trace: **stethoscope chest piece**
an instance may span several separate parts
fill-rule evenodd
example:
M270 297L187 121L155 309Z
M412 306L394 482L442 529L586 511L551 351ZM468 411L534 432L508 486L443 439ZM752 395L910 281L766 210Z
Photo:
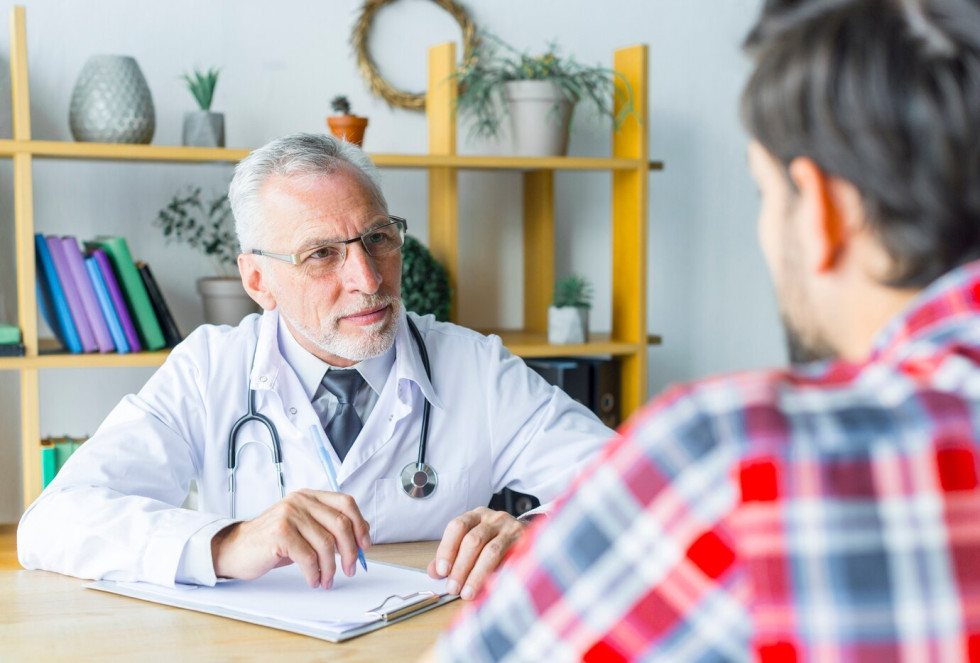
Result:
M423 463L410 463L403 468L400 476L401 484L403 489L407 495L413 498L425 498L431 495L438 484L438 477L434 469L427 464Z

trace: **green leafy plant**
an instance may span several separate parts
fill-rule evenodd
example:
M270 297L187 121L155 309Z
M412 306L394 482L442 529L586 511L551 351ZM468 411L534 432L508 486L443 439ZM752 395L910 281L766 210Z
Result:
M482 31L479 48L451 77L459 85L459 93L456 103L456 112L473 117L471 135L486 137L497 137L506 107L503 96L504 84L512 81L533 80L549 80L555 83L572 102L583 100L593 106L599 116L609 116L617 129L627 115L634 114L632 89L622 75L610 68L583 65L575 61L574 57L560 55L558 44L550 43L543 55L531 55L517 50L492 34ZM616 97L624 102L618 114L613 110ZM616 85L617 80L622 82L621 86Z
M402 301L407 310L423 315L431 313L440 321L448 321L449 317L451 291L449 285L448 273L444 267L434 259L426 247L409 234L405 239L402 249Z
M332 110L339 115L350 115L350 103L347 97L342 95L338 95L333 98L330 103Z
M572 307L591 308L591 302L593 293L591 284L586 278L575 274L571 274L559 280L556 284L554 294L554 307Z
M216 272L224 276L234 276L237 272L238 242L234 227L234 221L227 195L221 195L207 202L202 199L201 187L191 189L184 195L176 194L168 205L159 211L153 224L161 229L168 242L184 243L202 252L213 265Z
M213 100L213 97L220 70L216 68L212 68L204 72L196 68L192 74L185 73L182 77L191 93L194 97L202 111L209 111Z

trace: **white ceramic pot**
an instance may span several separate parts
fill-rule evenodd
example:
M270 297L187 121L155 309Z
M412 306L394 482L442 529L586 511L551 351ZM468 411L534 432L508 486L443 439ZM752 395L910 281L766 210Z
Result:
M198 110L185 112L183 119L182 144L186 146L213 147L225 147L225 130L223 113L219 113Z
M567 151L570 117L574 102L553 82L545 80L510 81L504 85L504 96L507 101L515 156L564 156Z
M578 344L585 343L587 339L589 309L582 307L560 307L550 306L548 312L548 343L553 344Z
M257 312L261 309L247 293L239 277L211 277L199 279L197 283L197 288L202 297L205 322L218 325L225 324L235 326L248 314Z

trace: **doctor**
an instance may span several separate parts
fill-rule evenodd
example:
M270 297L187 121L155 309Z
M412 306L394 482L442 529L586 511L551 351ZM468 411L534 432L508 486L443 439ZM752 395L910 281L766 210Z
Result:
M265 313L247 317L236 327L201 326L179 345L138 394L126 396L23 516L17 533L20 564L88 578L213 584L218 577L253 579L282 564L297 563L311 587L331 588L335 572L356 573L357 549L376 543L441 539L429 575L447 578L447 591L471 598L525 529L521 521L486 508L492 494L506 487L539 496L547 513L549 503L613 434L593 414L539 377L501 345L500 339L404 312L400 301L401 247L407 222L390 214L373 165L360 149L325 135L293 134L258 149L238 165L229 191L242 253L237 260L245 288ZM181 508L193 479L199 486L199 509ZM422 433L428 403L428 436Z

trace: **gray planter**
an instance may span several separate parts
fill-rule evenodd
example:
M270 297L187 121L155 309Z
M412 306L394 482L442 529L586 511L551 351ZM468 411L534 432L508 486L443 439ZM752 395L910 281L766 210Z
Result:
M548 343L553 344L581 344L586 342L587 338L589 308L570 306L559 307L550 306L548 312Z
M150 90L136 61L132 57L113 55L94 55L87 60L80 73L72 93L69 114L69 122L72 135L77 141L90 142L147 144L151 142L155 128L155 114Z
M257 312L261 309L248 295L239 277L212 277L199 279L197 283L197 288L202 297L205 322L218 325L225 324L235 326L248 314Z
M567 151L570 119L573 103L557 85L550 81L545 80L537 81L510 81L504 85L504 93L510 118L514 152L517 156L564 156Z
M183 118L182 142L184 146L215 147L225 147L224 114L201 110L185 112Z

